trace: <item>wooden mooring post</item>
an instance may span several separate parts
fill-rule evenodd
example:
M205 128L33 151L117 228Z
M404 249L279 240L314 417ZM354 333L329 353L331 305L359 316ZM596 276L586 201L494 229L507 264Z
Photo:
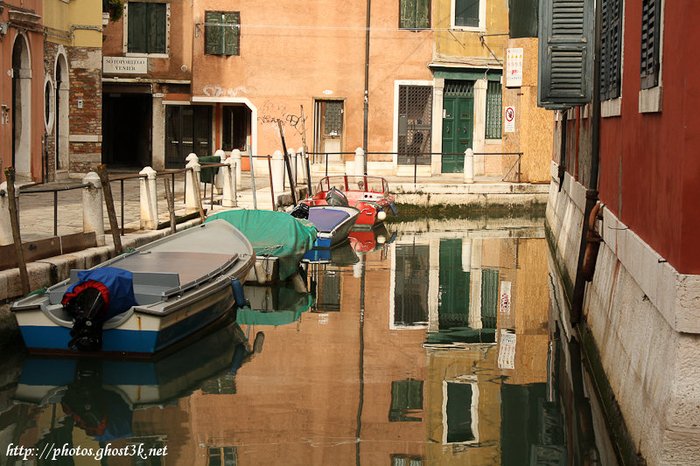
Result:
M97 172L102 186L108 217L116 255L122 254L123 250L121 241L119 225L118 225L112 193L106 165L100 164L97 168Z
M16 202L15 181L15 171L14 167L9 167L5 169L5 175L7 183L10 219L15 252L17 256L18 265L22 289L22 293L26 295L30 290L30 286L21 238L19 222L18 207Z

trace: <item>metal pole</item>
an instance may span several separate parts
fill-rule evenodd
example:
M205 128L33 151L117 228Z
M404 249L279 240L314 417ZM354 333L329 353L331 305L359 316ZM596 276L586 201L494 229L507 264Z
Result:
M278 126L282 143L283 153L283 158L289 178L289 182L293 205L296 206L297 205L296 190L295 181L292 175L291 165L290 163L283 131L281 120L278 120Z
M252 153L250 155L249 153L250 167L250 171L249 169L251 180L251 185L253 200L253 206L257 211L257 204L256 187L254 171L254 161Z
M57 231L57 224L58 208L57 203L58 205L58 191L54 191L53 195L54 209L54 214L53 218L54 222L53 229L53 234L54 236L58 236Z
M120 206L121 226L121 235L125 235L124 226L124 179L120 180Z
M271 194L272 208L273 211L276 211L276 206L274 192L274 188L272 170L271 157L268 153L267 157L269 172L270 190Z
M365 62L364 85L364 100L363 123L363 150L366 156L368 149L368 125L369 103L369 72L370 50L371 0L367 0L366 17L365 51ZM367 155L364 160L364 174L367 174Z

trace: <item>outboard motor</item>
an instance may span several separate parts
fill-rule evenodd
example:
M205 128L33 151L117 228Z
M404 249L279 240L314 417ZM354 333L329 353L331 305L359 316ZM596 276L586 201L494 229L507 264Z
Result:
M334 187L327 191L326 196L326 201L329 206L336 206L347 207L349 204L347 198L343 192Z
M305 204L301 203L300 202L290 213L293 217L303 219L308 219L309 215L309 206Z
M131 272L122 269L110 267L103 267L78 273L78 282L68 288L62 299L63 307L73 320L73 326L70 332L71 339L67 346L71 349L82 351L101 351L103 337L102 332L104 323L113 317L125 312L137 304L133 291L133 277Z

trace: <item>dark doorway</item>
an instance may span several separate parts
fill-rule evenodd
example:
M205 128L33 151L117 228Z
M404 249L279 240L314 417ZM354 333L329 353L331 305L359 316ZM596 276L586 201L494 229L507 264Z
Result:
M166 168L183 168L186 164L185 159L190 153L194 153L198 156L209 156L213 154L211 141L212 133L212 106L184 106L168 105L166 109L166 127L165 162Z
M110 93L103 96L103 162L108 165L129 168L141 168L151 165L152 99L151 94L138 94Z

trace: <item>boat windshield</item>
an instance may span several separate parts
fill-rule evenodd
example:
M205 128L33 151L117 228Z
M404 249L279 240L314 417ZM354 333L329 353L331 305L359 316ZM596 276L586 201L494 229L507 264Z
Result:
M319 183L319 187L318 191L327 191L334 187L339 190L344 191L358 191L380 193L388 192L388 184L384 178L373 176L351 175L339 175L337 176L331 176L322 178Z

